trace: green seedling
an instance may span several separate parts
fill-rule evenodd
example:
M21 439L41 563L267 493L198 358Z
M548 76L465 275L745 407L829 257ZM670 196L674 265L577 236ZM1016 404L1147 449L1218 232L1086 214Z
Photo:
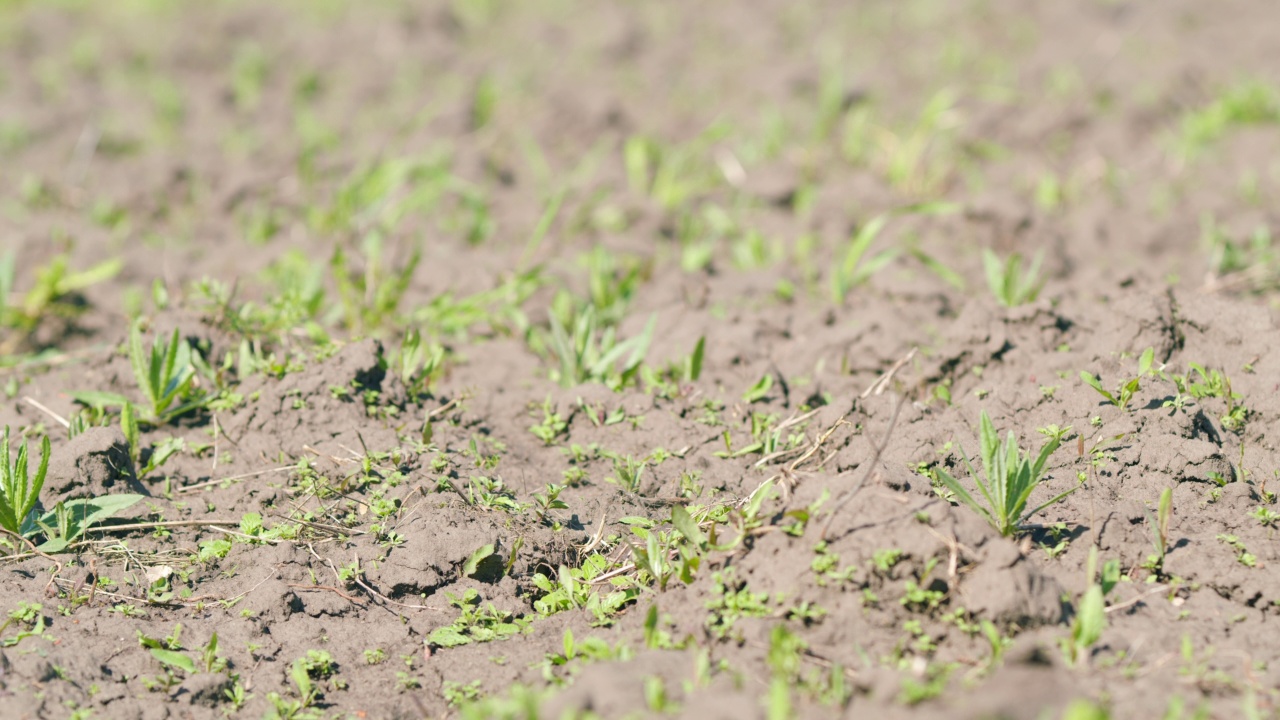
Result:
M34 511L46 478L50 454L50 441L46 435L41 440L42 459L34 475L28 472L28 447L24 441L10 464L10 428L6 425L0 440L0 527L13 534L27 537L35 532Z
M0 328L8 328L14 323L9 317L9 303L15 280L16 268L16 255L11 249L0 256Z
M1108 391L1102 387L1100 378L1084 370L1080 371L1080 377L1087 385L1091 387L1109 403L1123 411L1127 410L1130 402L1140 389L1141 380L1151 373L1154 360L1154 349L1149 347L1142 354L1139 359L1137 376L1121 381L1114 392Z
M431 645L447 648L474 643L480 643L506 639L529 630L531 621L497 609L491 602L482 607L479 594L475 589L468 589L461 595L447 593L450 603L460 610L460 617L449 625L440 627L430 633L426 641Z
M1280 123L1280 93L1272 85L1257 81L1245 81L1223 90L1221 95L1202 107L1189 112L1183 116L1178 135L1178 146L1183 156L1193 156L1221 138L1234 128L1251 125Z
M432 386L442 373L445 355L444 347L436 343L426 343L417 329L412 329L407 332L399 352L397 367L401 380L411 396L415 397L429 392Z
M0 329L12 329L14 333L0 341L0 355L6 355L17 349L24 340L32 334L47 316L74 318L83 310L83 303L76 300L76 294L89 287L114 277L124 265L120 259L111 260L82 271L71 271L69 254L64 253L56 256L46 265L35 271L36 283L16 304L11 297L15 286L16 260L11 250L0 257Z
M1165 488L1161 494L1158 502L1156 515L1153 517L1149 509L1144 507L1151 533L1155 552L1148 557L1145 567L1149 568L1157 575L1161 574L1168 545L1168 531L1172 510L1172 498L1173 492L1171 488Z
M1029 265L1024 267L1021 256L1015 252L1002 261L993 251L986 249L983 256L985 273L989 288L997 300L1006 307L1014 307L1036 301L1043 284L1039 274L1043 257L1043 253L1037 253Z
M745 403L750 404L765 399L772 388L774 384L774 378L772 374L765 374L744 393L742 398Z
M1217 535L1216 539L1231 547L1236 553L1238 562L1244 566L1252 568L1257 566L1257 557L1253 554L1249 552L1244 544L1236 535L1223 533Z
M1239 393L1232 391L1230 380L1218 369L1208 369L1197 363L1189 363L1190 370L1185 376L1169 375L1168 378L1175 384L1180 396L1183 392L1195 399L1220 398L1226 402L1227 410L1220 418L1224 428L1234 431L1242 429L1248 417L1248 409L1238 402L1244 397Z
M896 258L900 252L895 248L886 249L866 258L867 253L887 222L888 216L880 215L862 225L851 240L840 262L831 275L831 296L833 302L839 304L845 302L851 290L869 281L873 276Z
M180 335L176 327L167 343L159 338L154 341L149 353L145 352L142 343L141 323L135 323L131 330L129 352L133 373L149 405L149 420L159 424L165 423L199 406L204 398L191 399L192 387L195 375L190 346Z
M1072 621L1070 635L1061 640L1062 650L1068 662L1075 666L1080 667L1087 665L1092 648L1100 639L1107 625L1104 595L1101 585L1091 580L1090 585L1077 605L1075 616Z
M1280 514L1265 507L1259 505L1250 516L1259 521L1262 526L1267 527L1274 527L1280 519Z
M543 522L550 511L558 509L568 509L568 504L558 498L567 486L554 483L548 483L545 493L534 493L534 507L538 522Z
M541 406L543 417L542 421L529 427L530 432L547 446L553 445L556 439L568 431L569 422L553 408L549 395Z
M52 510L37 518L32 518L32 529L27 535L34 535L36 530L44 534L47 539L38 548L45 553L56 553L65 551L89 530L142 500L142 495L126 493L117 493L94 498L59 501Z
M384 268L382 236L378 233L370 233L363 242L357 254L363 262L359 263L340 246L336 247L330 262L330 268L337 287L343 319L346 326L357 333L372 334L380 332L395 316L401 301L411 282L415 270L421 259L421 251L416 247L398 266L394 271Z
M1201 221L1202 244L1207 248L1209 255L1210 287L1219 290L1257 294L1275 290L1280 279L1276 273L1280 264L1280 257L1270 228L1260 224L1248 238L1236 238L1221 228L1212 214L1204 214Z
M551 315L548 348L559 365L552 372L552 378L565 387L591 382L602 383L618 391L636 378L649 348L656 325L656 317L651 317L642 334L623 340L618 340L613 327L600 330L593 307L587 306L576 316L570 333L555 314ZM619 361L624 361L620 370L616 367Z
M985 501L985 506L977 501L961 483L943 469L935 469L939 480L962 502L980 515L1005 537L1015 534L1026 519L1061 500L1073 492L1076 488L1063 492L1031 510L1026 510L1031 494L1044 480L1043 471L1047 460L1059 446L1059 438L1050 437L1034 460L1020 449L1011 430L1002 445L992 422L984 409L980 419L980 434L982 473L981 477L961 448L961 453L966 467Z
M701 375L705 353L705 346L706 340L705 336L700 336L691 354L684 362L682 366L682 371L683 379L686 383L697 382Z

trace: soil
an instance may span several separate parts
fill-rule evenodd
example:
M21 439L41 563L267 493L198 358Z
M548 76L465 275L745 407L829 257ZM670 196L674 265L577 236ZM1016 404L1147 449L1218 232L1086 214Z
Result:
M1280 427L1280 338L1275 315L1280 259L1271 243L1280 167L1272 2L1135 2L497 3L0 3L0 254L16 253L15 306L60 256L76 271L119 260L93 282L58 287L59 301L22 329L0 312L0 424L53 452L40 506L135 492L144 498L55 554L8 534L0 579L0 712L3 718L424 717L792 717L1021 718L1274 717L1280 704L1277 450L1270 430ZM972 489L982 413L1034 454L1050 426L1068 428L1029 507L1068 491L1005 538L937 480L947 472ZM136 319L148 345L176 330L200 357L195 392L222 395L171 420L142 423L141 453L132 452L116 408L96 412L74 393L109 391L143 403L127 349ZM654 330L642 376L623 383L559 381L551 330L585 299L620 339ZM1010 308L997 302L984 273L984 251L1043 260L1039 297ZM407 330L443 348L443 367L422 387L399 370ZM1217 131L1196 131L1236 87L1261 88L1264 108ZM885 219L860 267L886 262L833 297L852 236ZM1085 370L1109 389L1134 376L1148 347L1154 367L1122 408L1081 381ZM1105 589L1105 628L1072 655L1092 587ZM1195 365L1227 378L1215 393L1182 393L1171 379ZM751 450L753 424L777 430L778 446ZM157 469L142 468L171 437L185 446ZM1157 538L1159 498L1172 491L1166 541ZM550 509L536 506L550 482L568 485ZM636 567L665 557L671 578Z

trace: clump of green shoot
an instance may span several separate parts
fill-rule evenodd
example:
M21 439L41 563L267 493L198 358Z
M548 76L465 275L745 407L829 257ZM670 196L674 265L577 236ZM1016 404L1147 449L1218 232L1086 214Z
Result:
M1166 378L1174 383L1179 397L1188 396L1196 399L1219 398L1225 401L1228 410L1219 419L1227 430L1237 431L1242 429L1248 417L1248 409L1238 401L1244 398L1240 393L1232 391L1230 379L1217 369L1208 369L1199 363L1189 363L1190 369L1186 375L1167 374Z
M1148 557L1144 567L1150 570L1158 576L1163 573L1163 565L1167 551L1169 524L1172 512L1172 498L1173 492L1171 488L1165 488L1158 501L1156 515L1153 517L1149 509L1144 506L1152 536L1152 540L1155 552Z
M1108 402L1121 410L1126 411L1131 400L1140 390L1140 383L1143 378L1152 373L1152 369L1154 358L1154 349L1149 347L1142 354L1139 359L1137 376L1121 380L1114 391L1108 391L1102 386L1100 378L1087 371L1081 371L1080 376L1083 381L1092 388Z
M50 455L50 442L47 435L42 438L41 446L42 456L41 461L34 475L29 473L28 447L24 441L19 448L11 465L10 446L10 428L6 425L0 440L0 527L16 535L25 536L31 534L35 529L33 520L34 510L46 477Z
M142 340L141 320L131 327L129 350L130 361L135 378L146 400L147 420L157 424L164 424L201 405L203 398L192 399L192 386L195 379L195 372L190 347L186 340L181 338L176 327L167 341L159 337L154 341L149 353L144 348Z
M1107 625L1105 596L1108 590L1108 569L1114 570L1117 566L1109 564L1109 568L1104 568L1102 584L1097 581L1097 565L1098 555L1096 546L1091 549L1086 568L1089 585L1076 606L1069 636L1060 640L1061 648L1068 662L1074 666L1081 667L1087 665L1093 647L1100 639Z
M575 317L571 331L552 313L548 349L558 362L551 377L565 387L588 382L598 382L617 390L625 386L637 377L651 342L656 325L656 318L651 318L641 334L624 340L619 340L613 327L600 328L593 307L587 306ZM621 370L615 367L622 360Z
M1177 137L1178 148L1184 157L1191 157L1221 138L1231 129L1242 126L1280 123L1280 95L1275 87L1259 81L1245 81L1233 86L1223 89L1220 95L1202 107L1188 112L1183 116Z
M82 312L84 303L78 300L77 295L82 290L113 277L122 268L122 261L114 259L84 270L76 271L71 269L68 253L58 254L44 266L36 269L34 285L18 300L14 302L13 295L16 279L16 258L11 250L0 256L0 329L12 330L9 336L0 338L0 355L12 353L36 330L46 317L74 318Z
M1032 302L1038 298L1043 282L1040 278L1040 270L1043 254L1038 252L1029 265L1024 266L1021 255L1015 252L1002 261L993 251L986 249L983 256L985 273L988 285L995 298L1005 307L1014 307Z
M954 477L941 468L937 470L938 478L959 500L981 516L1002 535L1007 537L1015 534L1027 518L1060 501L1076 489L1071 489L1028 511L1027 507L1032 493L1044 480L1044 468L1047 461L1060 444L1060 437L1051 436L1034 459L1019 448L1013 432L1009 432L1003 444L987 413L983 410L980 420L980 435L982 474L977 472L962 448L961 452L965 466L972 477L985 503L980 502Z
M898 249L891 248L867 257L867 253L887 222L887 217L883 215L874 218L860 227L850 241L840 262L831 275L831 288L832 302L843 303L852 289L866 283L880 270L893 261L898 254Z
M407 332L398 356L398 367L400 378L411 397L416 397L428 393L432 385L439 377L444 368L445 348L437 343L425 342L418 331L412 329Z

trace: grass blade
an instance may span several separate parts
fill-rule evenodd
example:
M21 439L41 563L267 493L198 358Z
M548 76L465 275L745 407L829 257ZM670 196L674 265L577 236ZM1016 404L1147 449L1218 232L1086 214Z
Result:
M944 470L938 469L936 472L939 480L966 505L983 517L991 524L995 525L995 519L988 510L975 500L971 494L952 476Z

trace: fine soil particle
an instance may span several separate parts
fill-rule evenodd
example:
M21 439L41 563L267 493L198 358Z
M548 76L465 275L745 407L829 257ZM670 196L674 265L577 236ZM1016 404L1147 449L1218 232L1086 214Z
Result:
M285 2L0 3L0 420L35 474L43 436L52 443L47 478L31 516L0 537L0 718L556 718L563 717L1190 718L1275 717L1280 704L1277 424L1280 420L1280 251L1275 244L1280 108L1272 2L962 2L681 3ZM982 418L1031 457L1055 437L1021 516L1005 529L969 505L947 476L987 506L972 476L995 462Z

